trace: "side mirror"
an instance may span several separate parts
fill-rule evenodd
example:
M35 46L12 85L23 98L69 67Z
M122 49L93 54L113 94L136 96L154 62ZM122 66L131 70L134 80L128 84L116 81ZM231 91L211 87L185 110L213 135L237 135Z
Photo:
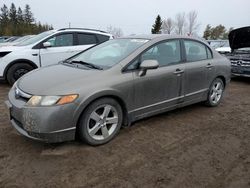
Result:
M44 42L43 45L43 47L46 48L51 47L53 45L51 43L47 41L48 42Z
M146 75L147 70L152 69L157 69L159 66L159 64L157 60L144 60L140 65L140 69L141 69L139 73L139 76L143 76Z

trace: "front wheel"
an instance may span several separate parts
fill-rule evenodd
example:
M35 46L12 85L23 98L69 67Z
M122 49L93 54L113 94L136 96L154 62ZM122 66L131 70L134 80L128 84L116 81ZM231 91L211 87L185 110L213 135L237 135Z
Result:
M212 83L209 90L207 99L206 104L207 105L212 107L217 106L218 106L221 101L224 91L225 87L223 82L220 78L216 78Z
M79 135L81 140L86 142L91 145L99 145L104 144L108 142L114 138L118 133L121 127L122 123L122 111L121 107L117 101L111 98L103 98L94 102L89 106L87 107L82 116L80 120L79 127Z
M6 77L9 84L12 85L21 77L25 74L34 69L33 68L31 65L30 65L26 63L17 63L13 65L8 69L7 74L7 76Z

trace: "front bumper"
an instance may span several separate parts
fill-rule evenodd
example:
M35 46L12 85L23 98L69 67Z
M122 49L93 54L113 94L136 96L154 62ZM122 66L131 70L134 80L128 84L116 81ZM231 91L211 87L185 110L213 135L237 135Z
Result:
M232 75L235 76L250 77L250 65L236 65L234 62L234 65L233 63L231 67Z
M9 93L9 101L5 102L9 110L10 118L11 123L13 126L20 134L32 139L49 143L53 143L74 140L75 138L76 125L72 125L73 119L72 113L76 107L74 103L60 106L42 107L31 107L25 106L26 102L21 99L16 99L14 94L14 90L12 88Z

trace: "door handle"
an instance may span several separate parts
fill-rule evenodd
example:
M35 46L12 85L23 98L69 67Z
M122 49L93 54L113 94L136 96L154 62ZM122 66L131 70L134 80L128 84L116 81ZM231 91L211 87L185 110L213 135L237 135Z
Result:
M175 69L177 70L173 73L177 75L185 73L184 72L184 70L179 69Z
M208 63L206 67L207 68L209 69L213 67L211 64L212 63Z

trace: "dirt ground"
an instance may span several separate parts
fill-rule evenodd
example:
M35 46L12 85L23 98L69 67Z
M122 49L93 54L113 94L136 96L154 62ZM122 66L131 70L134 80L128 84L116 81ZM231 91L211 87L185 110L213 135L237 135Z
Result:
M73 142L51 145L35 142L17 134L8 121L7 111L4 104L9 88L6 84L0 84L0 187L121 187L193 187L212 187L239 188L250 187L250 79L233 79L224 96L224 100L219 107L211 108L198 104L150 118L137 122L130 128L122 129L117 138L105 145L98 147L93 147L77 142Z

